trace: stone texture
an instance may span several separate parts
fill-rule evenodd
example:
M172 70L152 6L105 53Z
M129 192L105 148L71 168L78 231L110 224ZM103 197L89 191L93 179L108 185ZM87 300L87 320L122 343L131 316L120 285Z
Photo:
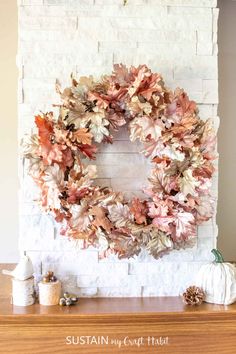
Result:
M147 64L154 71L160 72L169 87L174 88L178 86L187 90L189 97L197 101L202 119L213 118L216 130L218 126L217 107L218 102L217 41L218 11L215 0L129 0L127 5L123 7L123 0L18 0L19 10L19 52L17 56L17 64L19 68L19 82L18 95L19 119L18 130L19 140L26 133L30 133L34 125L33 114L54 109L51 104L59 102L54 90L55 79L59 78L63 85L68 85L71 72L77 75L92 75L96 77L111 72L113 63L122 62L127 65ZM201 265L213 259L210 251L216 244L218 230L216 224L215 217L199 227L197 244L191 249L176 250L156 261L143 250L140 255L129 260L119 260L117 256L112 255L105 259L99 259L97 249L81 250L81 242L69 240L59 234L59 227L49 215L42 214L35 201L39 195L38 190L27 173L27 163L24 159L19 161L19 173L21 188L19 195L20 205L20 231L19 246L21 251L27 251L33 262L35 271L35 277L38 281L46 271L53 270L62 282L64 291L70 291L80 296L177 296L188 286L192 284L196 274ZM145 185L151 165L139 152L142 147L136 143L130 143L127 130L114 132L114 144L101 146L97 157L98 176L97 183L103 186L108 185L117 190L123 190L127 198L133 196L144 196L140 190ZM217 198L218 180L215 175L212 188L213 192Z

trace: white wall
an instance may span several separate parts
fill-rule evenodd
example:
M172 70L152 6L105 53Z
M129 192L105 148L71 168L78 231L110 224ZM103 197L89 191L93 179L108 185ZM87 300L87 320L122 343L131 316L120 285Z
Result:
M21 0L19 4L20 17L19 82L21 93L19 97L19 131L21 135L33 126L33 115L35 111L52 109L51 104L57 100L54 90L55 78L65 83L73 70L78 75L98 75L111 72L113 63L121 62L130 65L146 64L154 71L161 72L168 85L174 87L179 85L187 90L191 98L197 101L203 118L213 117L217 125L218 121L216 115L218 99L217 86L218 79L217 64L217 22L218 12L215 0L146 0L132 0L124 7L121 0L68 0ZM119 261L115 258L99 261L96 250L86 251L77 251L73 243L58 235L56 225L51 218L41 214L32 201L35 196L35 189L24 168L21 172L22 185L21 198L20 248L27 251L33 259L39 276L41 270L54 269L59 277L64 280L64 286L82 295L113 296L123 296L176 295L192 282L192 278L201 264L211 259L210 251L216 244L217 228L214 219L199 228L199 239L197 247L193 249L173 252L161 260L155 261L144 253L134 261ZM97 160L100 165L104 162L110 168L100 167L100 177L115 188L135 193L144 180L146 172L144 168L140 181L137 176L144 163L141 156L127 154L131 147L125 132L117 135L117 140L123 140L112 147L103 149L103 155ZM214 180L213 192L217 195L217 175ZM120 179L106 173L115 170ZM134 175L128 165L138 166ZM125 176L118 172L127 170ZM136 183L131 183L136 176Z
M0 21L1 25L0 36L0 44L2 49L0 57L1 66L0 67L2 80L0 81L1 101L6 103L1 108L1 118L2 128L0 131L1 136L0 143L1 150L0 159L2 168L0 178L0 187L2 198L5 202L0 204L0 219L2 228L1 235L0 262L15 262L18 258L18 223L17 190L18 186L16 161L17 157L16 136L17 132L16 101L16 92L17 70L15 64L15 59L17 44L17 5L16 0L0 0ZM236 57L235 51L236 45L235 40L235 36L232 35L235 31L236 2L232 0L218 0L220 10L219 25L219 65L220 99L219 114L224 120L224 124L221 124L218 138L219 142L220 162L219 196L218 211L218 222L220 231L218 239L220 248L223 252L226 259L230 260L235 259L236 250L235 233L235 219L234 215L236 198L234 184L235 176L236 172L234 134L235 134L234 99L230 92L235 92L235 67ZM8 120L3 117L10 117ZM229 139L230 134L234 135ZM39 0L38 4L43 3ZM225 103L223 109L223 100ZM11 95L8 94L10 89Z

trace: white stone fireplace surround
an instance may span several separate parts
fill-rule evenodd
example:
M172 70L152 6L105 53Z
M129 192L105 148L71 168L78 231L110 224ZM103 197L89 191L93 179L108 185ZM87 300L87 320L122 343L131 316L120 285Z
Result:
M54 88L56 77L64 85L69 83L70 74L99 76L111 72L113 63L122 63L128 65L146 64L154 71L161 73L168 86L174 88L178 86L186 89L190 97L198 103L201 118L213 117L217 129L218 80L217 61L217 27L218 11L215 0L128 0L127 6L123 6L123 0L18 0L19 8L19 48L18 55L19 77L19 140L34 127L34 113L52 110L52 103L59 102ZM201 265L211 260L211 249L216 246L217 232L215 217L198 228L198 244L192 249L173 251L159 260L155 260L143 252L140 256L130 260L119 260L113 256L107 259L99 260L96 249L79 250L74 243L59 235L58 227L51 217L41 213L35 202L38 192L33 182L27 174L27 163L20 161L20 234L19 245L21 251L26 251L33 260L37 277L49 270L54 270L57 276L62 280L64 289L74 292L80 296L178 296L187 286L192 284L194 276ZM125 127L115 137L114 145L102 147L97 160L99 175L99 183L109 185L116 189L125 191L127 196L140 194L140 189L145 182L149 166L138 152L138 145L129 143ZM213 193L217 198L217 173L213 180Z

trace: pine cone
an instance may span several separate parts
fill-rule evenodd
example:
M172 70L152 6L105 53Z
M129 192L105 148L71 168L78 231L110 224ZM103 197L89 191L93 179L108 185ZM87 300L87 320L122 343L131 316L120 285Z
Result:
M205 295L202 289L196 286L191 286L186 289L186 290L183 294L183 300L185 304L190 305L200 305L204 299Z

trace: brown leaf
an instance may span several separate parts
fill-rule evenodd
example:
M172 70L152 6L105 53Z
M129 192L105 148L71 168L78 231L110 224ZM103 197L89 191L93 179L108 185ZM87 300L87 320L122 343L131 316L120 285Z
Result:
M105 231L110 232L112 228L112 225L108 218L106 216L105 209L102 207L97 206L93 206L89 211L89 214L93 216L94 216L94 218L93 225L97 227L102 227Z
M146 205L145 202L141 202L138 198L134 198L131 205L130 210L133 214L135 218L136 223L139 224L140 224L144 223L146 226L147 221L146 218L147 212L148 210Z
M96 159L95 154L97 151L97 147L95 145L83 144L78 146L80 150L84 155L90 159Z
M119 259L126 258L130 258L134 256L139 254L141 251L141 244L139 240L138 240L130 234L129 230L125 228L120 228L113 231L112 232L109 236L112 241L114 250L117 254Z

